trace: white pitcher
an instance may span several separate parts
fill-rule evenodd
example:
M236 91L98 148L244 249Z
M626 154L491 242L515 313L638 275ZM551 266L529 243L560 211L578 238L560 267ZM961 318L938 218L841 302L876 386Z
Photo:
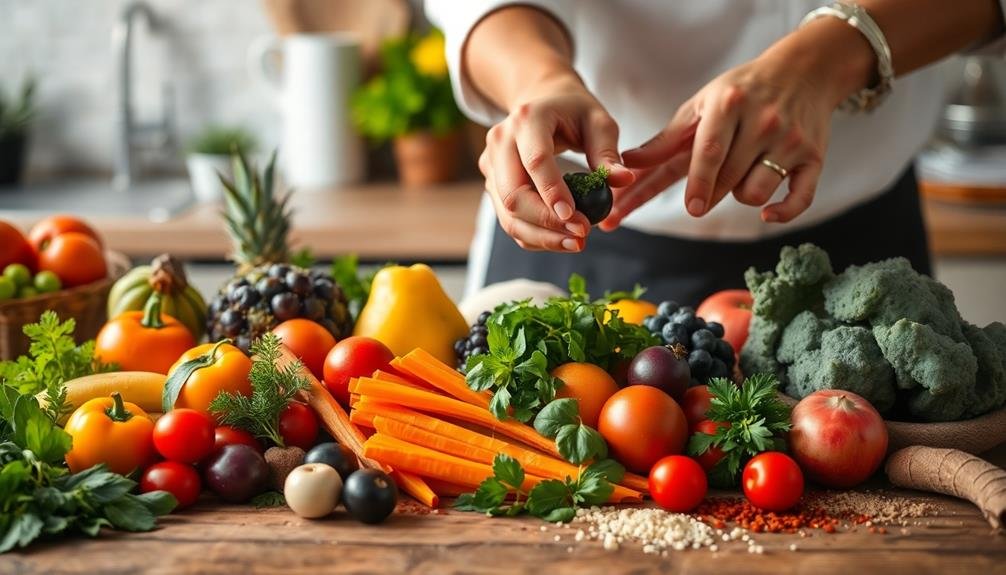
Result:
M280 161L287 184L300 189L322 189L357 182L363 179L365 170L365 157L362 139L355 131L351 119L350 100L361 79L361 62L359 41L350 34L327 33L323 34L294 34L281 39L270 36L260 38L249 47L248 60L250 72L273 90L281 110L283 121Z

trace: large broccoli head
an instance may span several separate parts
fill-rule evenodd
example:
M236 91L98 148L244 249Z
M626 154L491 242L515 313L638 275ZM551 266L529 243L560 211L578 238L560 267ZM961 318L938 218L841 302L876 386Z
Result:
M822 289L825 283L834 276L827 253L812 244L804 244L796 248L786 246L782 249L775 273L767 272L759 274L753 267L745 273L745 280L754 298L753 314L772 321L783 326L787 325L792 318L803 310L823 310L823 300Z

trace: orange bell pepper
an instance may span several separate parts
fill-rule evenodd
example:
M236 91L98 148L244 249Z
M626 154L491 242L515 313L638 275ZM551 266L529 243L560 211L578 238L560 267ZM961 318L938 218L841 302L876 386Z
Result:
M248 376L251 369L251 359L238 348L225 341L210 343L197 346L184 353L169 370L162 399L162 406L165 413L174 408L189 408L209 414L209 405L222 391L250 396L252 391Z
M116 392L109 397L91 399L80 406L70 417L65 426L65 430L72 438L72 448L65 456L67 465L74 474L101 463L105 463L110 471L125 475L150 463L155 455L152 437L154 422L141 408L132 403L123 401L120 393Z
M95 340L95 356L105 363L117 364L122 371L145 371L166 374L168 370L184 352L194 346L196 342L191 333L180 321L161 312L161 296L155 292L148 300L143 311L127 311L112 319L102 327Z

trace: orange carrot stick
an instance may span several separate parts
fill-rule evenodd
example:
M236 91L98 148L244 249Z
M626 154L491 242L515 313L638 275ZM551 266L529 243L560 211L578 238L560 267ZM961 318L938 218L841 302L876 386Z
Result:
M441 497L457 497L463 494L472 492L471 489L457 484L433 478L426 477L424 480L431 488L436 493Z
M392 366L397 370L402 371L415 377L424 380L445 393L464 402L487 409L489 405L490 394L486 392L477 392L469 388L463 375L439 360L421 348L417 348L403 356L393 361Z
M436 391L436 388L419 379L411 377L407 377L396 373L379 369L372 374L372 378L391 383L395 383L429 391Z
M500 421L484 408L469 404L459 400L429 392L367 378L359 378L354 391L366 399L371 398L384 402L397 404L421 411L430 412L459 419L486 427L494 432L500 433L558 457L555 442L539 434L530 426L514 421Z
M374 426L378 433L386 435L447 454L484 464L491 465L496 457L496 452L467 443L461 436L453 437L445 437L409 424L401 422L384 415L378 415L373 418ZM528 473L552 479L564 480L568 477L577 477L580 472L579 468L544 456L532 453L528 450L510 449L508 445L504 445L504 452L516 459ZM611 503L638 502L642 500L641 493L616 485L610 499Z
M308 390L301 392L301 396L318 415L327 431L340 443L350 449L358 458L364 467L378 469L389 473L399 486L407 493L425 505L435 508L439 505L439 498L420 477L404 472L395 471L382 465L366 456L363 445L366 439L357 427L353 425L344 409L321 382L302 364L299 374L307 380L310 386ZM280 368L298 360L287 347L281 346L282 355L279 361Z

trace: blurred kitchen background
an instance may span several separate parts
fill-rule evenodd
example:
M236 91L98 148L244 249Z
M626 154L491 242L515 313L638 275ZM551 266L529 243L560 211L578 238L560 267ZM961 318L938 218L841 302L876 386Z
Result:
M440 38L424 21L420 1L341 0L0 0L0 217L26 228L45 214L73 211L96 222L110 246L140 262L166 250L194 262L193 280L208 294L232 271L224 262L229 246L215 203L220 198L214 170L228 170L227 153L236 143L261 163L279 146L284 179L295 187L295 243L309 247L319 261L354 252L367 263L425 261L434 262L453 295L459 296L481 188L475 164L483 131L460 118L450 98ZM938 277L953 289L964 317L982 324L1006 317L1006 59L973 57L944 64L950 94L944 121L935 128L933 145L918 161ZM29 106L19 108L27 85ZM297 33L335 33L330 36L301 36Z

